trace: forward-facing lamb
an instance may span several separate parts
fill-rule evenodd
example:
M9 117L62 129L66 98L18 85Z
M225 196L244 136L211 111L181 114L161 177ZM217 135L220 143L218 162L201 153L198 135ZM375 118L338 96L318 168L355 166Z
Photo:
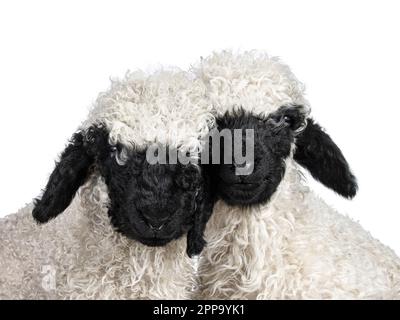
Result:
M62 154L41 197L17 213L0 220L0 298L108 299L127 298L152 299L186 299L192 297L195 283L192 256L199 253L204 245L203 232L212 208L206 180L199 166L191 164L150 164L146 157L149 147L156 143L196 158L201 149L201 139L212 125L214 120L203 98L204 91L189 74L178 70L167 70L148 75L141 72L129 73L124 79L113 81L110 91L100 94L86 121L81 125Z
M310 107L304 96L304 87L295 77L287 66L263 53L249 52L238 54L226 51L203 59L194 71L208 89L205 98L214 108L218 129L254 129L254 163L242 163L224 164L213 167L213 185L220 199L217 203L206 229L207 246L200 256L199 273L201 290L200 297L208 299L307 299L400 298L400 260L392 250L383 245L349 218L338 213L310 190L306 185L300 166L308 170L314 178L344 197L351 198L357 193L357 183L341 151L325 131L309 117ZM245 166L251 168L248 175L236 175L237 168Z

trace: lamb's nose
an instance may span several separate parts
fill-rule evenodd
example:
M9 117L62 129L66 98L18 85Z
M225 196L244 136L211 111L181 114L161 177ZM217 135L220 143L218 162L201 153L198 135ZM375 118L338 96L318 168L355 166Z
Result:
M164 227L166 223L158 224L160 223L148 223L148 224L150 228L151 229L155 231L159 231Z
M149 216L144 214L143 216L145 221L149 227L150 228L155 231L160 231L167 223L169 219L169 217L162 217L158 216L156 217L152 216L152 217Z

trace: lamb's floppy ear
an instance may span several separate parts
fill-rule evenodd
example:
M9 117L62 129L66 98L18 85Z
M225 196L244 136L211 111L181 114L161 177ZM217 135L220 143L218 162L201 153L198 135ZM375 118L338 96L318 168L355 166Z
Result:
M345 158L339 148L330 137L313 119L309 118L305 129L297 136L296 143L296 148L294 158L299 164L308 170L315 179L344 197L349 198L354 198L358 188L355 176L353 175Z
M278 133L284 131L289 131L293 137L301 133L305 128L307 123L306 118L308 113L308 109L301 105L287 105L281 106L278 110L270 114L266 120L266 123L270 125L274 133Z
M204 180L201 184L197 186L195 191L194 198L195 215L194 215L192 228L188 231L187 238L187 253L190 258L201 253L207 242L204 239L204 232L208 221L211 216L213 209L215 201L214 196L215 193L211 190L211 184L208 176L204 172L202 173Z
M32 214L35 220L40 223L44 223L62 213L68 206L71 202L80 186L84 183L88 175L90 167L94 161L93 146L95 138L92 136L95 134L93 128L85 132L78 132L74 134L70 142L62 153L60 159L51 175L41 198L35 200L34 207Z

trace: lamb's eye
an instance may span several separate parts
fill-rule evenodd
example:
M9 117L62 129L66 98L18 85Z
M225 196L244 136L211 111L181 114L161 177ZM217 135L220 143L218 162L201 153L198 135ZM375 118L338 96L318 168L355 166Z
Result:
M286 114L283 118L283 121L287 123L291 123L292 119L288 116Z

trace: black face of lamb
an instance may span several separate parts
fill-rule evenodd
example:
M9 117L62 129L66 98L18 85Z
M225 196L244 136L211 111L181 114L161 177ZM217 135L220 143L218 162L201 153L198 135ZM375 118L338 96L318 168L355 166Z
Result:
M112 224L116 230L128 237L149 246L162 246L173 240L178 238L187 232L187 252L190 256L199 254L205 245L203 234L207 222L211 214L213 206L212 196L209 191L208 178L192 165L172 164L149 164L146 160L146 150L125 151L121 145L111 146L108 142L108 132L104 126L91 127L87 132L79 132L74 135L71 142L64 151L51 176L41 199L36 200L33 215L38 222L43 223L56 216L66 209L72 200L76 192L85 181L92 170L98 170L103 177L107 186L110 200L108 213Z
M230 205L246 206L265 203L269 201L271 197L277 189L285 173L285 160L290 154L293 143L295 143L294 159L311 173L313 177L341 195L350 198L354 196L357 190L356 179L352 174L346 161L340 150L328 135L311 119L305 119L302 106L283 106L266 118L250 114L241 109L232 113L227 113L216 121L219 130L228 129L232 131L236 129L254 129L254 171L248 175L236 175L237 164L224 164L221 158L221 165L211 165L209 170L218 196ZM223 144L221 144L221 155L223 155Z
M231 205L241 205L245 206L263 203L269 200L272 195L276 190L285 172L285 166L284 161L289 155L294 137L291 129L289 125L283 125L280 118L276 119L270 118L266 120L248 113L241 109L235 112L226 114L216 121L219 130L229 129L233 136L235 128L243 131L242 140L242 150L245 150L246 137L245 130L250 129L254 130L254 167L253 172L247 175L236 175L236 168L242 164L237 164L234 160L232 164L224 164L224 144L221 142L221 165L213 165L214 174L212 176L217 190L217 194L227 203ZM232 138L232 148L235 148L234 141Z

